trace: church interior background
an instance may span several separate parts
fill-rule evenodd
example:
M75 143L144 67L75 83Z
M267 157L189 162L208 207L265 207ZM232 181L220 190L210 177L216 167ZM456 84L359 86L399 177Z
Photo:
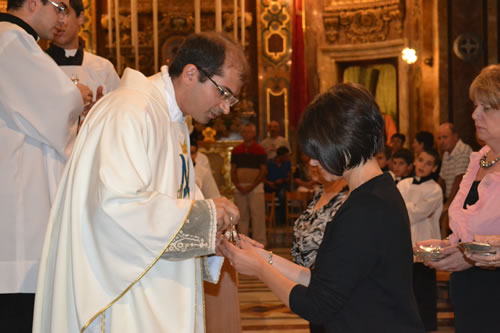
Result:
M196 31L218 30L229 33L242 44L251 67L249 79L239 97L240 101L229 115L209 124L215 131L215 141L202 143L199 148L209 156L216 181L223 195L232 197L232 186L230 178L230 151L237 142L222 139L237 131L243 120L257 123L259 139L266 137L266 126L272 119L281 123L282 133L291 143L292 151L296 147L295 128L303 108L312 97L341 81L360 82L375 95L383 113L394 121L398 131L406 135L410 143L418 131L423 130L435 133L440 123L450 121L454 123L463 141L478 149L472 117L473 106L468 96L469 85L482 68L499 60L498 25L499 10L498 0L203 0L84 0L86 21L81 33L86 49L111 60L120 75L126 67L132 67L150 75L158 71L161 65L169 63L177 48L187 35ZM240 288L243 327L261 327L255 323L254 308L266 308L246 294L259 282L243 279ZM279 314L276 318L287 318L286 327L307 327L305 323L290 314L284 307L269 303ZM416 62L408 63L401 56L404 48L415 49ZM6 11L6 0L0 0L0 11Z
M150 75L158 71L161 65L169 62L179 45L187 35L195 31L222 30L234 36L243 46L251 67L250 78L239 97L240 101L230 115L209 125L216 130L215 142L203 145L203 149L211 155L211 160L219 171L215 176L224 193L231 192L227 169L228 151L234 145L229 141L220 140L238 129L241 121L253 121L257 124L260 139L265 138L267 122L275 119L281 124L282 134L295 146L294 128L304 107L312 97L340 81L358 82L365 85L376 97L383 113L393 118L398 130L412 140L418 130L435 131L441 122L450 121L454 123L464 141L476 148L474 128L471 118L472 104L468 97L468 88L472 80L485 65L498 62L498 0L469 1L465 0L196 0L186 1L160 0L84 0L86 11L86 22L81 34L87 49L111 60L121 75L125 67L131 67ZM417 60L410 64L402 59L401 52L405 47L416 50ZM0 11L5 11L7 0L0 0Z

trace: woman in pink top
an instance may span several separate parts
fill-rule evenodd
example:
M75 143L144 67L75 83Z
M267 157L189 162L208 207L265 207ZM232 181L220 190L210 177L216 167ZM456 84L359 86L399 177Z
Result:
M443 252L449 255L439 261L424 263L438 270L448 271L452 272L450 280L450 296L455 314L456 333L467 332L500 332L500 321L498 317L500 310L500 270L486 268L473 260L475 257L465 257L456 245L460 242L468 242L481 237L475 235L490 235L500 234L500 162L500 127L500 65L492 65L483 69L470 86L469 94L475 105L473 116L478 137L487 144L479 151L471 154L469 166L463 178L458 192L449 208L450 227L453 232L447 240L433 240L418 242L416 246L434 244L445 248Z

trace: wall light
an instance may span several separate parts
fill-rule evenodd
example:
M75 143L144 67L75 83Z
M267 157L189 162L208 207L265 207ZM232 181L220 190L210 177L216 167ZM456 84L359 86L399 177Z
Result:
M402 59L409 64L411 64L415 63L417 59L416 50L411 48L404 48L402 51Z

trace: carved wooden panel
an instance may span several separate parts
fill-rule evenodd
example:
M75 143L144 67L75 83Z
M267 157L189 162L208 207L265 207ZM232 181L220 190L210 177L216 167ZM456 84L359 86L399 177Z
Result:
M292 0L257 0L257 24L258 42L259 84L260 106L260 129L261 137L265 137L267 124L271 120L277 120L284 131L284 135L288 140L288 100L290 85L291 43L291 6Z
M372 42L377 42L402 38L403 34L403 15L400 0L371 1L343 1L325 0L325 8L323 16L323 20L326 34L326 42L333 44L354 44Z

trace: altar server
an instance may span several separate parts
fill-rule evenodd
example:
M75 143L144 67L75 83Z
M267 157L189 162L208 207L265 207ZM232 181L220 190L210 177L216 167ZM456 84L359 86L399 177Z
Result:
M70 128L76 122L84 104L91 101L92 93L86 86L73 84L54 62L37 44L39 38L52 39L56 26L63 23L66 17L68 0L7 0L7 13L0 13L0 210L1 214L0 225L0 319L2 332L31 332L35 288L43 240L53 196L59 180L58 171L53 168L54 164L64 163L67 158L66 149L71 143L72 134Z
M80 40L79 35L80 30L85 21L84 7L82 0L70 0L69 4L67 17L63 25L57 28L50 46L46 51L56 62L61 68L75 83L79 82L84 84L91 89L95 100L101 96L117 88L120 79L112 63L105 58L93 54L84 50L83 45L83 40ZM100 87L99 95L97 89Z

